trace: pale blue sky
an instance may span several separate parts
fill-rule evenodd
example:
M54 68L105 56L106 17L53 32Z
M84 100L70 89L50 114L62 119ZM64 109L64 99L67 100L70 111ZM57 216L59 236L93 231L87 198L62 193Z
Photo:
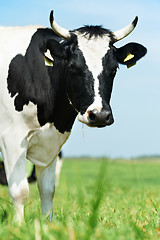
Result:
M0 25L11 25L15 26L20 25L28 25L39 24L49 27L49 14L51 9L55 10L55 17L57 22L64 27L70 29L74 29L85 24L101 24L105 27L114 31L130 23L136 15L139 17L138 25L132 34L116 44L117 48L131 41L140 43L147 47L149 53L130 70L121 65L115 79L111 102L115 122L112 126L101 129L93 129L87 127L76 121L70 138L63 148L64 156L78 156L82 155L97 156L122 157L133 157L143 155L160 154L160 79L159 75L160 63L160 0L136 0L132 1L124 0L116 0L112 1L108 0L97 0L99 1L83 0L79 1L75 0L6 0L0 2Z

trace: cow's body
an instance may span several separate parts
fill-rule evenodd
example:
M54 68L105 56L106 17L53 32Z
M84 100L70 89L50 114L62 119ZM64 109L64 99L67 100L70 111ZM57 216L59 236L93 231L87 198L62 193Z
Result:
M113 123L113 117L109 103L112 89L113 80L118 66L118 62L128 65L133 64L146 53L146 49L142 46L134 43L118 49L113 46L115 39L121 39L123 34L119 31L114 34L107 30L97 27L90 26L78 29L72 32L62 31L59 36L50 29L46 29L33 27L0 28L0 87L0 148L4 158L6 174L11 196L15 206L17 221L23 220L23 207L24 201L29 192L25 169L25 164L26 158L36 165L37 180L41 198L42 208L43 214L46 213L53 217L52 204L54 192L54 181L56 158L62 146L68 138L77 114L80 121L92 127L103 127ZM126 63L123 62L131 51L133 58ZM132 24L127 31L131 31L136 26L137 19ZM65 30L58 27L53 31L63 30ZM48 49L50 52L49 58L47 54ZM125 27L122 32L127 32ZM45 61L49 64L47 67Z

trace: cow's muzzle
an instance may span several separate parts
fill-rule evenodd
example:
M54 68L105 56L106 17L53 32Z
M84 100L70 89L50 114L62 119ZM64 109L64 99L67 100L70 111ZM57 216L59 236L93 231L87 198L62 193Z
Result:
M95 109L96 110L88 111L88 117L89 125L90 125L94 127L104 127L108 125L108 126L112 124L113 124L114 121L112 113L110 110L104 110L100 111L100 112Z
M88 110L86 115L84 116L85 115L80 115L78 116L78 120L84 123L90 127L100 127L98 128L108 126L112 124L113 124L114 121L113 116L111 110L103 110L99 111L95 109L93 110Z

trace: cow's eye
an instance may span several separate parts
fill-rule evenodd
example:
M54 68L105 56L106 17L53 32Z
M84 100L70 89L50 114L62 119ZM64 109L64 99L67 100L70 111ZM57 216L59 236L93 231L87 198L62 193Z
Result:
M78 66L74 63L71 63L68 65L68 69L71 74L75 74L79 72L79 70Z
M76 66L73 62L70 62L68 66L69 70L74 72L75 70L76 72L77 67Z
M76 71L77 67L73 64L71 65L70 66L70 70L72 71Z

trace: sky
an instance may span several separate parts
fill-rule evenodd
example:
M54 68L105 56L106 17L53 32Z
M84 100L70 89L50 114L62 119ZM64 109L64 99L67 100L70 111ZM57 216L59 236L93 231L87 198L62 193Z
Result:
M42 25L49 27L49 14L53 8L55 18L59 25L71 30L87 24L92 25L101 25L114 31L124 27L134 20L135 16L140 17L136 28L129 36L115 44L116 47L120 47L130 42L136 42L144 45L148 50L148 54L133 67L129 69L121 65L115 78L111 101L111 105L115 122L112 126L106 127L101 129L93 128L89 128L76 120L70 138L63 147L64 156L69 157L74 157L83 156L119 158L117 157L131 158L144 155L160 155L160 79L159 75L160 63L160 0L136 0L132 1L124 0L119 1L101 0L96 1L92 0L26 0L6 0L0 2L0 25L7 26Z

